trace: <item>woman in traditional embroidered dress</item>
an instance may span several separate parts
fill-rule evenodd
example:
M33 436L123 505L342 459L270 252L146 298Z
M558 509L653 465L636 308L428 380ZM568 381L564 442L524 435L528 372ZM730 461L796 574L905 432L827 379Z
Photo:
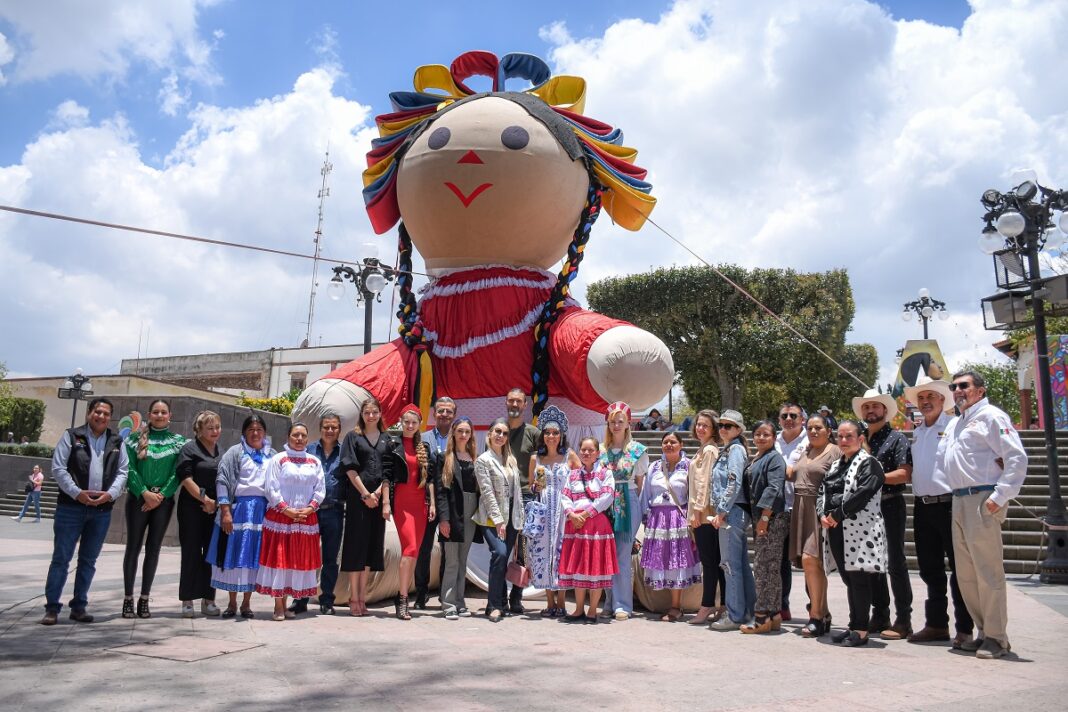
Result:
M445 619L454 620L471 615L466 606L464 597L468 556L472 543L483 541L482 531L473 520L479 503L478 485L475 474L476 449L472 421L465 417L458 417L453 421L444 455L437 459L442 469L438 478L437 499L438 526L444 559L444 568L441 585L441 600Z
M826 535L824 549L824 569L832 572L836 566L847 589L850 618L848 629L832 636L833 641L847 647L867 645L871 612L873 587L878 575L886 572L887 558L885 529L878 496L884 481L884 472L878 460L867 452L863 425L853 420L845 420L838 425L837 440L842 456L831 468L820 485L817 510Z
M827 579L822 560L823 536L816 505L819 487L828 470L842 455L841 451L831 439L833 435L829 419L822 415L814 415L807 422L808 445L797 462L787 467L787 477L794 482L794 504L791 514L790 555L795 566L800 566L804 572L806 588L810 601L808 622L801 630L801 636L808 638L821 637L830 627L831 617L827 604Z
M408 610L408 594L412 585L415 564L428 522L436 520L435 486L430 474L428 449L420 438L421 412L416 405L408 405L403 409L401 419L403 455L405 467L393 472L391 501L395 523L401 546L401 556L399 566L399 592L396 604L396 617L402 620L412 619Z
M789 528L789 516L785 511L785 493L786 463L775 448L776 430L774 421L762 420L753 425L753 436L756 452L746 469L744 484L751 517L754 522L755 558L753 567L756 591L754 607L755 621L741 627L742 634L762 634L781 629L782 618L780 614L782 595L781 569L782 553Z
M162 544L174 506L174 495L178 487L176 468L179 453L186 441L184 437L169 430L171 411L167 401L158 399L150 404L148 422L139 433L131 434L126 443L129 465L127 488L129 493L125 507L127 536L123 566L125 595L122 610L123 618L133 618L135 614L133 596L139 556L143 547L145 552L140 593L136 610L136 617L150 618L149 599Z
M229 619L238 613L237 592L243 593L240 611L242 618L254 618L250 605L251 593L255 588L257 570L259 566L263 524L267 501L265 489L267 468L276 451L271 448L264 421L260 416L252 414L243 421L241 442L233 446L220 458L216 483L217 503L216 525L213 531L206 558L212 565L212 587L229 591L229 604L221 615Z
M325 478L321 463L316 457L306 452L309 434L304 423L293 423L289 429L285 450L271 458L265 484L268 507L264 520L260 564L256 580L256 592L274 597L273 620L280 621L294 617L296 613L286 610L286 597L310 597L317 592L317 573L322 564L321 547L317 511L325 496Z
M518 467L509 445L509 430L506 418L498 418L491 424L486 441L486 449L475 462L475 474L480 494L479 505L474 519L483 529L483 535L490 553L487 611L487 616L491 622L500 622L506 607L506 577L508 562L523 524L522 492Z
M610 405L606 413L606 426L604 440L600 450L599 465L611 471L615 485L615 490L612 504L613 524L618 571L613 578L611 589L606 598L603 615L607 617L613 613L616 620L626 620L633 615L633 581L632 560L635 538L640 520L638 509L638 499L644 478L649 468L649 458L644 445L632 440L630 427L631 409L626 403L618 402Z
M387 473L391 466L392 440L388 434L380 432L381 409L377 399L371 398L362 405L356 428L345 436L341 451L341 469L348 481L345 524L341 565L340 570L349 574L350 602L350 614L354 616L367 616L366 599L368 576L371 571L382 571L384 567L385 522L390 518L390 505Z
M726 612L726 608L722 603L725 599L725 575L722 568L718 532L711 522L715 512L710 501L713 488L712 479L712 469L719 456L719 415L716 411L706 409L699 412L693 422L692 435L699 443L698 450L689 468L689 497L687 514L688 524L693 532L702 567L703 587L701 605L696 615L688 621L692 626L717 622ZM716 602L717 586L720 594L720 606Z
M661 620L673 622L682 618L681 598L682 591L691 585L700 582L702 577L697 548L692 530L688 523L688 474L692 464L682 452L682 439L676 431L665 433L662 439L663 457L653 463L642 489L639 512L645 523L645 536L641 554L641 564L646 585L654 590L670 590L671 606Z
M540 432L536 452L530 457L531 490L538 497L541 525L540 533L527 537L527 561L531 571L531 586L546 590L547 606L541 613L542 617L562 617L565 613L565 589L559 583L559 567L565 519L561 494L567 483L571 468L578 464L577 458L569 448L567 439L568 423L566 415L557 407L550 405L540 414L538 422Z
M612 472L599 466L600 443L592 436L581 440L579 449L580 467L572 470L562 494L566 519L560 563L560 586L575 589L576 607L575 612L564 617L565 622L597 623L597 609L602 590L610 588L613 577L618 571L612 525L605 513L611 507L615 492ZM584 611L587 589L590 593L589 610Z

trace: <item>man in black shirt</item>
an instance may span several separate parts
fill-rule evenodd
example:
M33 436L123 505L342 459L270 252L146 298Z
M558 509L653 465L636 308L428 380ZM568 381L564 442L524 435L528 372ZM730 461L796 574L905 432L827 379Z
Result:
M533 498L530 487L529 472L530 459L537 446L539 435L539 429L523 420L528 401L525 391L519 388L513 388L506 394L506 405L509 431L509 444L512 454L515 458L520 477L524 505ZM522 614L525 610L522 603L523 589L512 584L509 597L509 612L513 614ZM520 561L524 560L523 538L521 533L516 544L518 551L517 557Z
M853 411L869 426L868 441L872 454L881 464L885 474L880 503L886 530L888 573L879 576L873 591L874 610L869 631L890 640L905 639L911 634L911 615L913 595L905 555L906 508L903 494L907 483L911 481L912 465L911 448L907 438L890 427L889 422L897 413L897 403L892 396L869 389L864 396L853 398ZM890 588L894 593L895 621L890 626Z

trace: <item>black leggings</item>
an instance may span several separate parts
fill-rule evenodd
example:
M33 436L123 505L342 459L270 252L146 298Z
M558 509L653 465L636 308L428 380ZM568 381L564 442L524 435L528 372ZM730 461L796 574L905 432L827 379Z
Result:
M841 524L826 530L831 550L840 576L847 589L847 597L849 608L849 629L855 631L866 631L870 625L874 586L878 579L878 574L859 571L846 571L844 549L844 537Z
M694 529L695 538L703 574L703 590L701 606L706 607L716 607L717 582L719 588L720 600L724 602L725 590L725 574L721 566L721 556L719 543L718 530L710 524L703 524Z
M140 511L144 500L127 494L126 513L127 538L123 566L125 597L132 597L139 555L143 545L145 550L145 556L142 571L141 595L147 597L150 593L158 562L161 547L175 503L173 497L164 499L158 507L147 512Z

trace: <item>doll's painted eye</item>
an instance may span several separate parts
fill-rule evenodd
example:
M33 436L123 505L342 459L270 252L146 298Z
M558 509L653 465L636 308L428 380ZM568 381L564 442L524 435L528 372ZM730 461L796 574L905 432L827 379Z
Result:
M529 134L525 129L519 126L509 126L502 131L501 140L504 146L513 150L519 150L526 147L529 142Z
M451 131L446 127L439 127L432 132L428 140L428 145L430 149L437 150L444 147L449 141L451 137Z

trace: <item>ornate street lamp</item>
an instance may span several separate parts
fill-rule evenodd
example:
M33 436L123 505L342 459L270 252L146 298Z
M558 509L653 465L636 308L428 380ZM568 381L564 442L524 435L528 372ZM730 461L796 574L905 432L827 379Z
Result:
M75 427L77 408L78 401L90 399L94 392L90 377L83 375L83 369L77 368L72 375L67 378L63 384L58 390L57 395L59 399L69 399L73 400L71 428Z
M918 292L918 299L904 304L902 315L903 321L910 321L914 312L922 320L923 332L923 339L928 340L928 323L936 312L941 321L948 319L949 315L946 310L944 302L931 298L927 288L920 288Z
M982 194L981 201L987 211L983 217L985 224L978 241L982 251L993 256L998 286L1008 291L982 299L985 322L989 311L997 327L1017 328L1034 322L1037 358L1035 377L1040 380L1040 400L1046 449L1049 495L1044 521L1049 531L1047 549L1040 570L1041 582L1068 583L1068 516L1061 494L1045 318L1049 315L1059 313L1065 303L1062 293L1065 274L1043 279L1040 272L1039 252L1045 247L1063 246L1068 228L1068 191L1050 189L1040 185L1030 172L1014 189L1004 194L991 188ZM1018 314L1017 305L1025 306L1029 300L1032 315ZM1054 212L1059 212L1060 231L1053 221Z
M341 299L345 291L344 280L351 281L357 288L355 303L358 307L362 301L365 308L364 331L364 353L368 353L371 349L372 306L375 301L381 302L381 294L389 281L396 277L392 268L382 265L376 257L366 257L361 262L358 269L344 265L333 267L334 276L328 289L329 297L336 301Z

